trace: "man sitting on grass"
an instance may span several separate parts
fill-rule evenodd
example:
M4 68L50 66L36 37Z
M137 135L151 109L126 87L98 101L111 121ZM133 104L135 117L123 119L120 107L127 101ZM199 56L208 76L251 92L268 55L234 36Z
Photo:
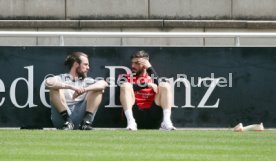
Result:
M170 85L166 82L162 82L158 83L158 77L156 72L149 61L149 55L144 51L137 51L131 58L131 63L132 73L120 76L119 81L123 82L120 87L120 99L127 121L127 130L137 130L137 122L139 128L151 129L160 127L160 129L165 130L173 130L177 129L173 125L171 119L172 94Z
M89 70L89 64L88 57L85 53L79 52L74 52L65 59L65 64L69 69L69 73L61 74L53 77L49 77L45 82L46 86L50 89L51 113L51 119L54 126L59 129L70 130L76 129L78 128L82 130L92 130L92 123L96 112L98 107L101 102L104 89L109 85L104 80L97 81L86 76Z

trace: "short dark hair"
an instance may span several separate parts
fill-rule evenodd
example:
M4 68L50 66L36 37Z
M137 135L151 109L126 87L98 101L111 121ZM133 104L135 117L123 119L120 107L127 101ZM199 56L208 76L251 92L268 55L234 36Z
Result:
M136 58L145 58L149 60L149 55L146 51L142 50L135 52L131 57L131 59Z
M70 70L73 65L75 61L76 62L80 64L81 62L80 56L83 56L88 58L88 55L82 52L72 52L71 54L66 57L64 64L66 66L67 66Z

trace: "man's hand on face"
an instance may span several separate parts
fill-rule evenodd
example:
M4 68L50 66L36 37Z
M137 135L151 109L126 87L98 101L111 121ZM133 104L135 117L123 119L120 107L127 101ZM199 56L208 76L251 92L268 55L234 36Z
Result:
M143 58L139 58L138 63L139 63L146 69L150 68L152 66L148 59Z

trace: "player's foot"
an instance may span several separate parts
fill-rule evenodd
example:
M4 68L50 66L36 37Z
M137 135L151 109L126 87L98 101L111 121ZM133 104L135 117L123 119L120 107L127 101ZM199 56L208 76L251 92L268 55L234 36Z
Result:
M62 130L73 130L74 129L74 125L72 121L70 120L66 121L63 125Z
M244 124L240 123L234 127L233 131L237 132L241 132L244 131L243 126L243 125Z
M167 131L176 130L176 129L173 125L171 121L167 122L162 122L161 125L160 130L166 130Z
M128 129L126 130L137 131L137 125L135 121L131 121L127 124L129 125L125 128Z
M79 129L82 130L93 130L92 123L88 121L82 121L82 122Z

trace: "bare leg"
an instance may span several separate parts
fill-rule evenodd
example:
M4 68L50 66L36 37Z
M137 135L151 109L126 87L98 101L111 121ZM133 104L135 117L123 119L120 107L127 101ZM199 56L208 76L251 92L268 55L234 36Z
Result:
M92 124L95 116L95 114L100 104L102 99L103 91L101 90L92 90L88 92L87 91L86 102L86 111L80 127L80 129L85 130L93 130Z
M133 89L131 84L129 83L123 83L120 88L120 100L123 107L124 111L127 110L132 109L132 105L133 106L135 102L135 98Z
M86 111L93 113L95 113L97 110L102 100L102 98L103 92L101 91L89 91L87 94L86 98L87 102Z
M50 89L50 99L52 104L53 104L56 109L60 114L65 122L62 128L62 129L67 130L73 130L74 126L73 122L72 121L69 116L70 109L69 111L68 109L65 98L64 94L62 90L63 89Z
M172 123L171 118L171 114L172 98L173 100L172 95L171 88L169 84L170 83L162 82L161 82L158 87L158 92L155 97L155 103L160 106L163 110L163 121L161 125L161 129L170 130L175 130L175 128Z
M123 83L120 88L120 100L124 110L126 118L127 118L127 129L132 130L137 130L137 125L133 116L132 109L133 106L135 102L135 98L133 88L131 84L126 82L127 83Z
M85 88L88 91L85 99L86 101L86 109L84 117L81 124L80 129L85 130L91 130L93 129L92 125L95 115L100 104L102 100L102 96L104 92L104 90L108 84L105 81L101 80L99 81L98 81L94 84L91 85Z
M51 102L57 110L58 112L62 112L66 110L67 110L67 106L64 94L62 90L56 89L50 89L50 98Z
M155 97L155 102L157 105L162 107L162 109L171 109L172 103L172 97L171 88L169 84L170 83L162 82L161 82L158 87L158 92Z

